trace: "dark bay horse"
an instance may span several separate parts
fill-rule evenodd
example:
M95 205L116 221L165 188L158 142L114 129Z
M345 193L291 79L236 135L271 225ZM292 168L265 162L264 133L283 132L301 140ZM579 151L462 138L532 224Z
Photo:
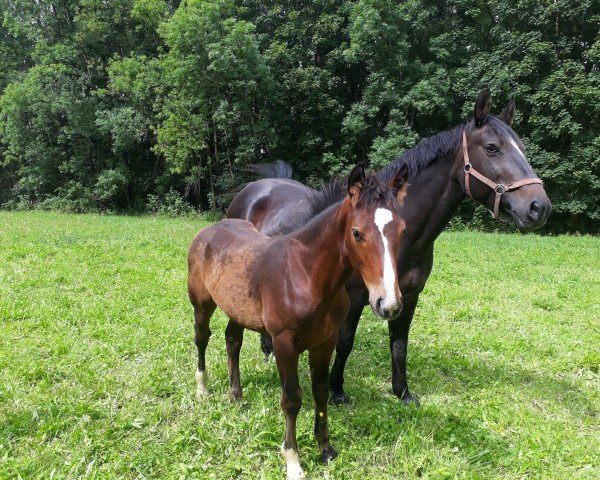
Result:
M297 451L296 434L296 418L301 406L301 392L298 377L298 362L300 353L308 349L314 401L314 430L323 462L331 460L337 455L329 442L327 411L330 360L337 341L338 330L347 315L350 302L344 286L353 269L364 284L370 304L375 314L384 319L393 318L401 308L402 300L398 284L395 258L406 226L398 214L407 186L408 168L401 169L383 185L373 173L366 177L362 166L357 166L350 175L343 200L330 205L301 228L288 235L269 237L261 233L248 221L237 219L224 220L200 231L192 242L188 257L189 272L188 289L195 316L195 341L198 351L197 394L206 394L205 352L210 334L209 321L217 305L230 319L225 331L231 400L242 399L239 371L239 356L245 328L271 335L282 388L281 406L286 418L285 436L281 451L286 462L288 479L304 478Z
M409 330L418 300L432 269L434 243L464 198L468 196L487 207L494 216L509 218L521 232L544 226L551 209L551 204L542 186L525 157L525 146L511 127L515 110L515 103L512 99L498 116L489 115L491 102L489 90L481 91L475 105L473 118L465 123L423 140L377 174L382 181L391 177L401 165L408 164L410 171L410 189L401 213L407 225L407 230L401 241L397 261L398 280L404 301L404 308L399 316L389 321L390 350L392 359L392 391L405 404L413 403L419 407L419 402L409 391L406 373L406 364ZM332 191L318 206L309 200L315 192L296 181L270 178L249 183L234 199L227 212L228 217L246 219L254 223L259 230L268 235L274 235L290 231L300 226L339 195ZM349 398L343 387L346 361L352 349L356 330L361 313L367 301L366 289L358 276L352 275L346 284L351 303L347 320L340 330L330 381L333 403L349 403ZM267 355L271 350L268 336L262 336L263 349Z

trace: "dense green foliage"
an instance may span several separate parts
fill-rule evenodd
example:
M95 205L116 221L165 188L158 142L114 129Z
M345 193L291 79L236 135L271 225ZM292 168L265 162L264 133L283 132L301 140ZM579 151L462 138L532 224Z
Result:
M185 258L190 241L204 222L192 218L132 217L57 214L46 212L0 212L0 479L264 479L283 480L284 465L279 452L285 422L279 406L279 380L274 363L264 363L257 334L246 332L240 363L245 402L242 406L229 403L224 332L227 320L219 310L213 317L207 355L210 396L200 403L195 400L196 349L193 343L193 311L187 298ZM391 393L387 324L365 311L348 364L346 386L354 401L350 407L330 407L330 437L340 456L328 466L319 465L317 446L312 433L312 402L307 357L301 357L300 377L305 396L298 420L300 457L310 479L590 479L600 479L600 438L598 434L600 345L598 291L600 287L600 238L521 236L475 232L446 232L438 239L435 268L421 299L412 328L409 368L412 391L420 396L422 409L404 408Z
M3 14L0 39L0 203L12 208L39 205L81 211L143 209L150 195L165 202L176 194L202 209L224 207L236 186L248 179L244 165L281 158L293 164L298 179L310 182L344 170L358 160L369 159L374 167L384 165L420 139L467 119L480 86L490 86L498 109L514 94L518 107L515 127L528 147L530 161L544 180L555 209L549 225L556 230L597 231L600 221L600 8L597 0L408 0L301 1L207 0L0 0ZM463 211L469 219L473 209Z

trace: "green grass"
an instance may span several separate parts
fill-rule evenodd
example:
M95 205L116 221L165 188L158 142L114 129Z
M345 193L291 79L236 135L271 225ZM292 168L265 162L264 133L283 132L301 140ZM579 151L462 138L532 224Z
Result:
M284 478L284 464L278 452L283 433L283 418L279 406L279 384L274 364L263 363L257 335L247 331L241 357L241 377L246 401L240 406L228 403L223 314L216 314L211 325L214 332L207 353L211 396L200 402L195 400L193 325L186 289L186 256L188 245L202 223L193 219L182 219L2 212L0 220L0 478L196 478L201 479ZM515 479L520 478L600 478L599 375L600 238L584 237L547 237L456 232L443 234L438 242L434 269L413 322L409 360L410 386L422 401L422 409L403 408L391 393L387 327L365 310L347 370L346 386L355 403L350 407L330 407L331 441L341 456L329 466L319 465L312 430L312 406L306 357L301 361L301 379L305 394L298 425L301 461L311 478L350 479L409 478Z

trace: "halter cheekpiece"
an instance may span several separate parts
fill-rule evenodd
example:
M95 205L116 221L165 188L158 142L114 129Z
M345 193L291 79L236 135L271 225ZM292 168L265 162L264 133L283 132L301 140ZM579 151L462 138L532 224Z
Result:
M526 185L533 184L543 184L543 181L539 178L528 178L505 185L501 183L496 183L476 170L470 162L468 153L466 132L463 129L462 142L462 146L464 162L464 186L466 194L470 197L473 198L470 191L470 175L472 175L480 181L488 186L495 192L494 209L492 215L496 220L499 215L500 201L503 194L509 191L514 190Z

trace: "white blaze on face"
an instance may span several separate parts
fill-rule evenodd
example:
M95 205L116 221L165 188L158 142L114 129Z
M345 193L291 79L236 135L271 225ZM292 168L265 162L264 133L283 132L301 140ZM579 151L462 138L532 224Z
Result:
M395 277L391 255L389 249L388 241L384 233L384 227L392 221L393 217L390 210L382 208L379 208L375 211L374 222L378 228L381 235L384 248L384 259L383 280L385 291L385 297L383 300L384 308L397 303L395 291Z
M520 149L518 145L513 138L510 138L509 142L517 151L524 159L525 157L525 156L521 149Z
M281 452L284 459L286 463L287 469L287 480L300 480L305 479L305 475L300 465L299 457L297 451L290 449L285 448L285 442L281 447Z

